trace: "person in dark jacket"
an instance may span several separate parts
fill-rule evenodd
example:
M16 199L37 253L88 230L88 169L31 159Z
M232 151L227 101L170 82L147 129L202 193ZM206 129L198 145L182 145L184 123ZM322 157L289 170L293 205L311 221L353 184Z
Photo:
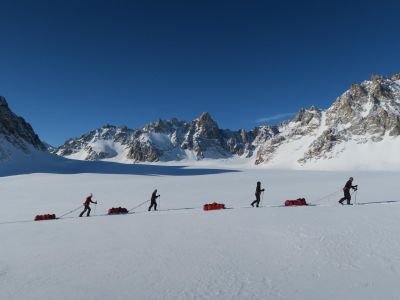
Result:
M151 203L148 209L148 211L151 211L151 208L154 207L154 211L158 210L157 209L157 206L156 199L161 196L159 195L157 195L157 189L155 189L152 194L151 197Z
M87 217L91 216L90 215L91 210L90 206L90 202L91 203L97 204L97 201L92 201L92 199L93 195L91 193L86 199L83 205L84 205L84 210L80 213L79 217L82 217L85 212L87 211Z
M258 206L259 208L260 198L261 192L264 192L264 189L261 189L261 183L259 180L257 183L255 195L256 196L256 200L254 200L251 204L251 205L253 208L255 203L257 208Z
M344 195L344 197L339 200L339 203L343 205L343 201L346 200L347 200L347 205L350 205L351 198L350 189L352 189L355 191L356 191L358 186L356 185L353 186L352 184L353 180L353 177L350 177L348 181L346 183L343 189Z

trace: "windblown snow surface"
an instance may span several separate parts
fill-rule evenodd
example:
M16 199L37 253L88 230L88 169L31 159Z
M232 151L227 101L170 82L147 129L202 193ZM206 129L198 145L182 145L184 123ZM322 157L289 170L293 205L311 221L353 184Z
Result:
M172 166L153 166L147 174L144 165L136 175L134 165L132 174L105 172L74 174L40 173L0 177L0 237L1 241L0 270L0 299L248 299L399 299L400 291L400 208L398 182L399 172L353 172L282 171L238 166L230 168L222 165L210 171L208 166L185 167L176 169ZM90 191L99 203L91 218L78 218L79 210L59 220L35 222L31 221L36 214L55 213L59 216L78 207ZM129 209L147 200L156 187L161 195L159 212L147 212L148 203L136 209L134 215L104 216L109 207L123 206ZM350 175L359 186L357 201L363 205L341 206L336 201L342 196L341 189ZM266 190L261 208L249 208L249 204L254 198L255 185L259 179ZM300 207L282 207L284 200L304 197L316 206ZM208 212L202 211L201 205L215 201L226 204L230 209Z

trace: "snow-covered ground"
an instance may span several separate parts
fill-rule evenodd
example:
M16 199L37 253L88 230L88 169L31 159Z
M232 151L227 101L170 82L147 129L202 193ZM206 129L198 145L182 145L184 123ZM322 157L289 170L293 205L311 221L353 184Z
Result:
M169 166L124 165L121 170L112 165L94 163L96 171L80 174L65 171L24 175L0 177L0 237L1 241L0 272L0 299L289 299L398 299L400 292L398 281L400 269L400 201L398 186L399 172L344 172L284 171L238 166L208 168L206 164L192 168ZM90 218L77 218L79 210L63 220L35 222L13 222L19 220L32 220L36 214L53 213L60 215L79 206L91 191L98 203L95 215L105 214L109 207L119 206L131 208L148 199L155 187L161 195L161 212L146 212L147 204L137 209L135 214L116 216L94 216ZM357 201L369 205L341 206L336 201L342 196L341 189L350 175L359 186ZM247 208L254 197L255 184L259 179L266 190L262 208ZM280 207L284 200L305 197L308 202L320 205L305 207ZM223 211L202 212L201 205L215 201L224 203L230 208ZM102 172L100 167L111 167Z

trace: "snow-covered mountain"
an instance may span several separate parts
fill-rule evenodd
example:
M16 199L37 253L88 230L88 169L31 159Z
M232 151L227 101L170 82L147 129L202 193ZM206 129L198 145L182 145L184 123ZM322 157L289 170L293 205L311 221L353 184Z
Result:
M313 107L307 110L301 110L297 116L292 120L283 124L279 128L279 134L268 140L258 148L256 155L256 163L266 163L270 165L294 167L315 167L343 168L347 166L364 168L389 167L400 166L400 158L398 154L400 147L400 73L389 78L378 76L372 76L371 80L364 81L360 84L354 84L336 100L330 108L323 110Z
M247 158L251 160L257 165L262 164L272 167L305 168L344 168L351 167L370 168L400 167L400 158L397 154L400 146L400 73L391 77L375 76L359 84L354 84L335 101L332 106L325 110L314 107L300 110L296 117L277 126L259 126L250 131L221 130L208 112L191 122L173 120L161 120L147 125L140 129L131 129L107 125L75 139L71 139L52 152L65 157L84 160L109 160L121 162L145 162L168 161L232 158L242 159Z
M6 161L16 156L22 155L25 156L29 155L35 152L46 152L46 146L41 141L30 125L23 118L18 116L11 111L4 97L0 96L0 161Z
M258 144L277 134L277 127L260 127L251 132L223 130L219 128L217 124L211 117L209 113L203 113L200 117L190 122L173 120L161 120L147 125L140 129L130 129L126 127L119 127L108 125L88 133L76 139L70 139L63 145L52 152L70 158L86 160L99 160L104 159L118 161L135 161L140 162L171 161L187 159L199 160L205 158L220 159L234 156L241 157L251 157Z

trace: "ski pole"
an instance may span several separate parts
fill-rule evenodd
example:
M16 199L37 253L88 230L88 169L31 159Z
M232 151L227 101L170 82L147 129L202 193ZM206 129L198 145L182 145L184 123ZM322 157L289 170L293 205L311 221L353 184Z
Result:
M159 211L161 208L161 195L159 195Z
M264 191L262 191L262 197L260 205L261 207L263 203L264 194Z
M93 215L97 214L96 213L97 203L95 203L95 206Z

